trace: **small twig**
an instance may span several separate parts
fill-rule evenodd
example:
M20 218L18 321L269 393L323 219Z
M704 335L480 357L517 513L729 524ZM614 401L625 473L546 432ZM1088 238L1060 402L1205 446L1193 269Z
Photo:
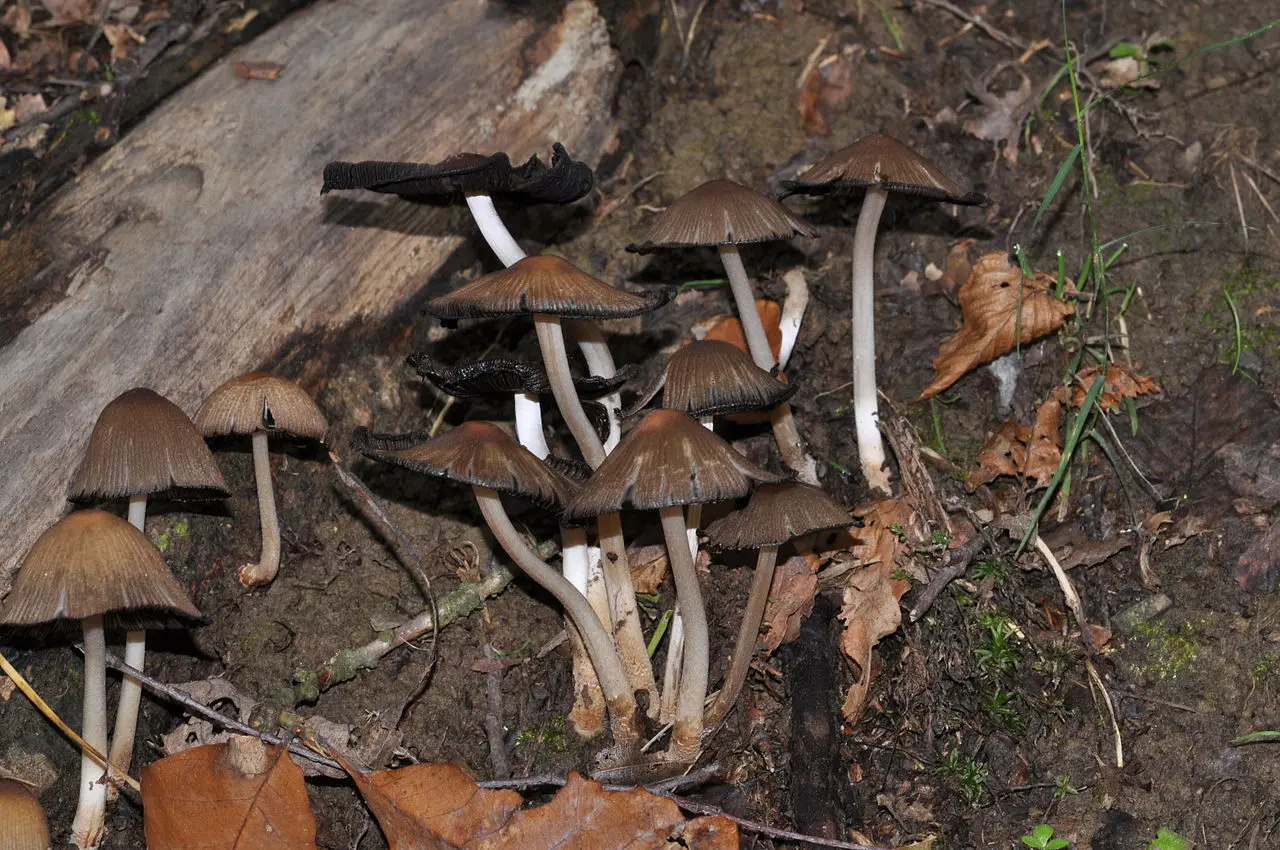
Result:
M1233 163L1228 163L1231 180L1233 187L1235 201L1241 224L1242 237L1244 246L1247 250L1249 240L1248 227L1246 215L1243 206L1237 178Z
M1241 154L1238 153L1234 155L1243 163L1253 168L1280 185L1280 174L1253 160Z
M1091 660L1086 658L1085 663L1091 684L1091 691L1096 687L1107 710L1113 732L1114 742L1115 764L1117 769L1124 769L1124 754L1122 737L1117 715L1112 698Z
M917 0L917 2L940 9L976 27L993 39L1007 46L1018 50L1024 53L1031 49L1031 45L1005 33L988 23L984 19L966 11L946 0Z
M484 724L489 746L490 758L494 776L501 779L509 777L511 771L505 741L505 731L503 721L502 670L499 665L491 664L486 674L486 686L487 708ZM491 645L486 642L482 648L485 659L492 661L497 657Z
M25 129L36 124L52 124L81 108L85 107L112 94L115 87L109 83L84 87L79 94L66 97L56 102L44 111L27 117L13 125L0 136L4 140L12 139Z
M1189 713L1195 713L1196 709L1194 707L1161 699L1130 691L1113 690L1114 695L1136 699L1142 701L1165 706Z
M938 595L952 581L966 572L969 565L988 545L987 539L979 532L965 544L955 549L948 550L944 556L943 565L934 575L918 596L909 613L909 620L914 623L919 621L930 608Z
M715 762L703 768L674 777L640 786L632 784L625 784L602 782L602 787L606 790L613 791L630 790L641 787L655 794L668 795L677 790L699 786L723 774L723 767ZM476 785L481 788L522 790L532 788L561 787L567 783L567 776L560 774L541 774L525 777L477 781Z
M823 847L840 848L840 850L888 850L884 847L817 837L771 827L736 816L718 807L672 794L668 795L681 809L697 814L723 817L733 822L747 831L772 838Z
M289 752L336 770L342 770L342 766L337 762L292 741L292 736L287 737L261 731L218 712L202 704L180 690L157 680L123 662L111 653L107 653L105 659L106 666L139 681L145 687L154 693L162 695L218 727L241 734L256 737L267 743L287 746ZM77 649L84 651L78 644Z

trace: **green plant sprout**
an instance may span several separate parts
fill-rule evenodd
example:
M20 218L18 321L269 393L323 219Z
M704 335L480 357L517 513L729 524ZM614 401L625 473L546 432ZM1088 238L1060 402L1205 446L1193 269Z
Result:
M1010 620L1002 615L991 612L984 612L978 616L978 624L987 631L985 639L975 650L975 656L980 666L992 677L1008 675L1015 671L1021 659L1021 653L1015 642L1020 633L1016 625Z
M937 765L936 772L954 785L957 792L972 807L978 807L986 793L986 780L989 771L985 763L965 756L958 748L950 751Z
M1030 834L1021 837L1022 844L1034 850L1062 850L1068 846L1068 842L1060 838L1054 838L1054 828L1047 824L1040 824L1034 828Z
M1192 846L1190 841L1164 827L1159 827L1156 832L1156 837L1148 846L1146 850L1191 850Z
M669 609L663 612L654 629L653 634L648 643L646 649L648 657L652 659L661 643L667 631L670 622L673 616L673 609Z
M1074 786L1069 777L1061 777L1055 784L1053 795L1055 801L1064 799L1069 796L1072 796L1080 792Z

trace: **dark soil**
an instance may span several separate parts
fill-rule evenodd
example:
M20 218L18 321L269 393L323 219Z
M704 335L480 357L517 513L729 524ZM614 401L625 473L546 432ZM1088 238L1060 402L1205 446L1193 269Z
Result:
M1069 498L1053 505L1042 533L1082 549L1133 531L1164 509L1186 542L1151 549L1159 592L1140 583L1138 544L1070 572L1092 622L1114 632L1092 660L1114 702L1125 766L1118 768L1112 722L1086 671L1087 653L1067 630L1062 593L1034 551L1018 555L1008 536L940 597L926 617L881 642L869 709L841 729L828 821L886 847L936 837L933 847L1014 847L1036 824L1049 823L1076 848L1140 850L1165 826L1203 848L1280 848L1280 765L1273 744L1232 747L1236 735L1280 727L1280 605L1274 593L1245 591L1236 579L1237 559L1273 520L1275 499L1242 504L1239 477L1223 470L1219 446L1255 439L1259 429L1189 439L1179 416L1221 385L1275 418L1280 342L1280 128L1275 111L1280 45L1275 31L1189 60L1159 77L1160 88L1125 92L1093 111L1089 127L1098 240L1127 244L1089 321L1027 350L1015 410L1025 414L1057 384L1082 338L1126 333L1128 348L1115 351L1161 385L1165 408L1142 408L1110 417L1117 437L1169 501L1159 503L1094 441L1075 461ZM872 132L893 134L994 198L988 209L893 204L877 248L877 340L882 392L951 466L934 474L956 508L1018 513L1040 497L1003 483L967 495L961 486L982 441L997 425L994 380L975 369L933 405L912 402L932 376L931 359L960 316L953 303L930 289L924 272L962 238L975 239L974 254L1022 245L1035 266L1053 272L1059 250L1072 274L1087 255L1091 229L1077 168L1037 226L1037 208L1078 136L1065 80L1050 88L1018 138L1016 162L964 128L985 109L967 92L1016 90L1024 73L1039 94L1063 67L1061 7L1051 2L988 3L984 18L1017 43L1053 42L1029 57L929 3L706 2L686 51L671 21L674 4L686 29L698 3L651 3L602 3L629 65L617 100L623 143L597 174L601 191L567 218L529 217L511 229L608 280L683 281L720 277L714 254L687 251L646 258L624 253L650 213L703 181L724 176L766 191L816 157ZM425 680L425 648L400 649L357 677L297 706L294 675L423 610L419 584L335 483L322 452L300 445L272 455L285 535L283 572L269 589L245 592L235 569L257 554L257 515L247 446L226 445L221 458L234 495L223 512L166 506L148 528L210 622L154 650L156 676L171 682L221 676L271 709L289 708L354 726L356 739L383 724L404 733L399 757L453 762L490 777L485 674L471 671L485 643L521 662L503 672L503 717L516 775L587 768L594 746L564 730L572 698L567 647L541 653L563 626L545 596L522 581L440 635L436 665ZM852 505L864 500L849 404L849 291L852 205L797 202L822 229L817 239L745 252L766 294L781 300L783 271L804 267L813 295L789 374L802 385L792 404L830 492ZM338 453L356 425L392 432L430 426L442 405L402 364L413 349L456 363L488 353L534 358L527 327L514 322L438 335L413 303L384 328L354 328L325 366L320 403L331 417ZM734 713L703 756L724 766L724 782L705 791L707 800L750 819L790 828L801 811L789 794L812 760L791 758L790 664L761 663ZM1245 34L1280 15L1280 8L1248 0L1119 3L1067 2L1065 31L1088 60L1159 30L1174 46L1161 61ZM437 596L458 586L456 550L467 540L491 558L468 493L437 481L348 458L414 540ZM0 703L0 760L43 752L59 775L45 802L61 835L74 807L76 754L17 694ZM655 351L678 340L692 322L732 310L724 289L699 289L653 317L617 328L616 359L653 368ZM347 784L322 779L311 786L324 848L379 847L381 840ZM79 716L80 666L73 650L12 646L14 661L69 720ZM713 646L729 647L750 574L733 566L710 573ZM474 239L423 292L436 295L497 263ZM111 812L107 847L141 847L141 809L129 800ZM181 719L165 704L145 704L140 739L153 744ZM814 53L825 84L805 126L798 78ZM1136 625L1118 615L1161 592L1172 605ZM284 353L266 368L315 380L321 368ZM455 403L445 421L507 416L504 408ZM769 462L767 433L739 428L742 450ZM1005 665L991 662L992 630L1011 634ZM843 688L852 678L830 638L824 645ZM555 530L531 511L521 518L542 540ZM1186 438L1180 462L1152 449ZM629 541L655 533L634 516ZM1121 327L1116 320L1125 292L1136 285ZM727 660L714 651L713 682ZM671 603L664 594L646 626ZM1236 358L1249 379L1228 374Z

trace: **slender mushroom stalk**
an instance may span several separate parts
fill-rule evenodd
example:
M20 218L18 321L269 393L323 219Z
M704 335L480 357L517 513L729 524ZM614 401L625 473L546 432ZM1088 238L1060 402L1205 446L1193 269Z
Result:
M85 672L82 731L84 741L101 752L107 751L105 636L102 615L85 617L82 622ZM106 766L86 752L82 752L79 798L72 826L72 839L80 850L97 847L101 843L105 829L105 815L107 796Z
M891 490L889 475L884 468L886 457L878 419L878 402L875 372L874 285L874 248L878 226L888 195L887 191L870 186L866 191L855 232L852 262L852 326L854 413L856 436L861 466L869 487L876 492L887 495Z
M709 726L715 726L723 720L733 706L747 677L756 648L758 636L775 572L778 546L766 546L759 550L747 604L744 611L724 682L716 699L710 708L707 720Z
M252 454L260 517L261 535L261 551L259 561L241 566L238 573L239 581L248 588L270 583L279 572L281 550L279 525L276 509L273 482L270 467L267 432L259 430L251 434Z
M593 468L598 467L605 457L603 445L584 409L572 381L560 317L540 313L533 315L536 333L554 398L587 463Z
M130 767L134 748L142 691L141 685L133 676L123 675L114 727L108 757L113 766L119 767L122 772L127 773ZM126 634L124 660L126 664L138 670L145 670L146 630L128 630ZM130 496L128 510L128 521L141 532L145 531L145 520L148 498L145 494ZM113 799L119 791L113 784L108 790L108 796Z
M591 375L603 378L614 378L617 374L616 365L604 336L599 327L592 322L580 320L570 320L570 330L578 345ZM612 451L621 439L621 401L619 391L616 390L601 397L600 401L608 413L609 433L602 443L606 454Z
M636 702L612 641L584 597L558 573L534 554L512 525L496 491L473 484L473 491L481 512L500 545L522 570L557 599L575 623L593 661L610 711L612 732L616 742L625 746L638 743L639 731L635 718Z
M705 609L694 562L690 552L684 514L680 506L661 508L660 515L676 590L684 610L684 647L682 668L670 752L673 761L693 761L700 749L709 667L709 632Z
M535 393L516 393L514 397L515 421L518 441L541 459L550 455L550 449L546 441L541 405L539 395Z
M466 203L484 239L504 266L510 266L527 256L506 227L497 212L491 196L483 193L467 193Z

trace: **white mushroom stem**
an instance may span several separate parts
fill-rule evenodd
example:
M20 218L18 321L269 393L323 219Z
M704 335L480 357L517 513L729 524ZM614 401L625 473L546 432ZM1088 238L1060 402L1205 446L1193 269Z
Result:
M516 393L514 397L515 420L518 442L540 459L544 459L551 453L546 440L539 394L533 393Z
M87 744L105 753L107 749L106 708L105 638L102 616L86 617L82 622L84 645L84 694L82 728L82 736ZM72 840L80 850L98 847L104 835L107 788L105 777L106 766L86 752L82 752L79 801L72 825Z
M747 276L737 247L733 245L721 245L718 250L731 288L751 357L756 366L766 371L772 370L777 363L767 340L750 281ZM783 460L803 483L818 485L816 463L807 453L797 430L789 403L784 402L772 411L770 420Z
M874 275L874 250L878 226L887 198L887 191L873 187L867 189L856 227L852 260L852 326L854 412L856 436L863 473L871 490L887 495L891 490L889 477L884 468L886 457L878 422L878 403L875 374Z
M242 566L238 574L240 582L247 587L254 587L270 583L278 573L280 561L280 534L268 450L268 436L266 431L256 431L251 436L254 469L261 524L261 556L259 562Z
M783 303L780 321L781 341L778 362L779 367L785 369L797 341L809 298L809 291L804 271L800 268L793 268L785 273L782 279L787 288L787 294Z
M467 194L466 199L467 205L484 239L503 264L509 267L526 256L500 218L490 196L486 194Z
M556 571L536 556L514 528L496 491L485 487L473 486L473 491L482 514L498 542L517 565L531 578L555 597L577 627L597 672L611 717L611 725L615 742L625 746L635 745L640 737L635 715L636 701L621 662L609 634L601 624L585 598Z
M722 721L732 708L747 677L756 648L758 636L775 571L778 547L772 546L759 549L754 575L748 600L736 639L725 681L709 712L707 724L713 726Z
M123 675L109 757L111 763L127 774L130 767L134 748L142 691L140 683L131 676ZM124 662L135 669L144 670L146 651L146 630L131 630L126 633ZM140 531L144 531L148 497L144 494L129 497L128 521ZM113 800L119 791L114 785L108 789L108 796Z
M566 351L563 331L559 317L545 314L534 314L534 322L544 364L556 403L586 461L593 469L598 467L605 457L604 447L584 409L573 385Z
M586 363L589 373L594 376L610 379L616 377L616 367L610 350L601 329L592 322L583 320L570 320L570 330L577 343ZM600 401L607 411L609 423L609 432L602 445L607 456L621 440L621 406L620 393L616 391L602 397Z
M683 666L673 725L673 732L668 752L671 761L686 762L695 760L700 749L709 664L709 631L704 604L694 562L689 551L685 514L679 506L660 509L662 526L678 597L683 608L685 637Z

